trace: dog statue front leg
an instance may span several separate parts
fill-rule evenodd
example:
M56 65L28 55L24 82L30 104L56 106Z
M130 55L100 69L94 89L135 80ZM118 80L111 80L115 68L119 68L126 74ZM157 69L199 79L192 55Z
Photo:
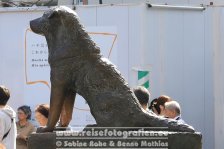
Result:
M64 100L64 101L62 109L60 118L60 122L59 126L62 127L68 127L69 124L72 118L73 110L74 106L75 98L76 93L69 92L71 93L67 94Z
M52 85L51 91L50 104L50 109L49 113L48 122L46 127L39 127L37 130L38 134L40 132L51 132L53 131L55 127L57 122L58 122L62 108L64 100L65 94L65 90L63 86L61 85Z

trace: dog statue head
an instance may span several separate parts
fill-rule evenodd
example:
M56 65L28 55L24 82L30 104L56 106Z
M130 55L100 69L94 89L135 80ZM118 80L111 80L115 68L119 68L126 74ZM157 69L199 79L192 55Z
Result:
M30 22L30 26L33 32L34 32L41 35L48 36L49 33L52 33L51 29L52 30L56 31L54 30L56 29L62 25L68 25L65 27L70 27L68 26L72 24L71 23L67 24L64 22L69 21L68 19L72 20L74 24L73 25L76 23L77 25L79 21L79 20L78 16L75 11L74 11L69 8L64 6L59 6L61 7L55 7L44 12L43 16L39 18L35 19L31 21Z
M79 18L75 11L67 7L63 6L58 6L60 7L55 7L45 12L44 12L43 16L34 20L30 21L30 26L33 32L38 33L36 34L44 35L46 39L48 44L49 54L49 64L54 63L54 61L60 61L61 59L65 59L75 57L82 57L83 55L87 56L92 55L96 55L100 53L100 50L92 40L88 34L85 30L82 24L80 23Z

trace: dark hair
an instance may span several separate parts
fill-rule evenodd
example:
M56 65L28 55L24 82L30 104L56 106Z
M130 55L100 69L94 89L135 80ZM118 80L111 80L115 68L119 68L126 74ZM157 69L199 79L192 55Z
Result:
M153 111L153 106L158 113L157 105L156 107L157 102L157 98L153 99L150 103L149 108L150 109Z
M47 118L48 118L49 113L49 109L50 109L48 104L40 104L42 105L38 105L35 110L35 112L39 112L40 113Z
M0 86L0 105L6 105L10 97L10 91L4 86Z
M161 96L152 100L152 102L150 104L149 109L152 109L154 107L158 114L162 113L161 112L160 107L160 105L164 106L166 102L171 101L173 100L168 96L164 95Z
M20 110L24 112L25 114L26 116L27 114L27 118L26 119L30 120L31 118L31 108L29 106L25 105L22 106L17 109L17 111Z
M150 95L149 91L144 87L142 86L138 86L138 87L134 89L134 93L138 100L139 100L140 104L148 104Z

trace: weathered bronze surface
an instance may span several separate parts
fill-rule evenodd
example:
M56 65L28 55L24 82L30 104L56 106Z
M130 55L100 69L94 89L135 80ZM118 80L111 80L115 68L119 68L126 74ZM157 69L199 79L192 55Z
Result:
M152 113L148 113L142 109L137 99L122 76L108 60L104 59L100 53L100 49L93 41L85 30L76 13L68 7L57 7L45 12L42 17L35 19L30 22L30 26L33 32L40 34L45 36L48 44L49 52L49 59L48 59L51 69L51 87L50 108L50 112L47 127L38 129L38 132L49 132L53 130L60 116L60 125L67 127L72 117L74 102L76 93L82 96L87 102L90 108L91 113L94 117L99 127L167 127L173 131L181 131L194 132L193 127L163 118L157 116Z

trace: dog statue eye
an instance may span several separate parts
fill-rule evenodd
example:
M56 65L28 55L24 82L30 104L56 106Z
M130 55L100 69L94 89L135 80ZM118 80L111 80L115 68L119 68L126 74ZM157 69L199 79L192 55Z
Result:
M58 13L55 11L53 12L50 14L49 13L48 19L50 19L57 15Z
M48 17L48 19L50 19L54 17L55 15L54 11L53 13L51 13Z
M50 19L56 16L60 16L61 12L62 11L55 9L57 10L52 11L48 16L48 19Z

